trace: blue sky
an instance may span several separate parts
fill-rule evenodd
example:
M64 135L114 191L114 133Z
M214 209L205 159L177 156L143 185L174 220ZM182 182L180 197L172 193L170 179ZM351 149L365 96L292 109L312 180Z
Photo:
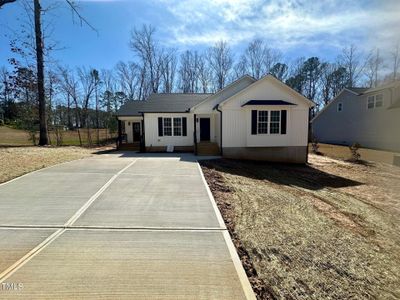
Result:
M396 42L400 40L400 0L362 0L358 1L324 0L305 1L301 0L151 0L144 1L132 0L86 0L76 1L79 5L81 14L99 31L98 35L87 27L80 25L62 0L45 18L45 22L52 24L52 39L58 42L58 46L65 49L53 52L53 57L61 63L72 67L85 65L99 68L111 68L120 60L126 61L135 59L128 44L131 29L142 24L151 24L157 28L157 37L164 46L175 48L180 51L188 49L204 49L221 39L228 41L237 58L248 42L255 38L262 38L272 47L280 50L288 60L303 56L318 56L329 60L335 58L343 47L352 43L365 52L374 47L379 47L384 55L388 55ZM0 65L6 65L10 55L8 41L26 18L26 14L21 4L22 0L16 0L21 3L6 5L0 11ZM42 0L44 8L56 1Z

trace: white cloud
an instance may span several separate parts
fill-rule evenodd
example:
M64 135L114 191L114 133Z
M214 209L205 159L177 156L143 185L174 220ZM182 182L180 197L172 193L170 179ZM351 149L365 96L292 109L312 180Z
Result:
M170 24L169 30L176 42L185 45L209 44L221 39L226 40L233 45L247 41L255 37L262 37L275 47L286 50L298 47L315 47L328 46L340 48L351 43L358 44L360 48L366 49L372 46L387 47L396 40L396 36L400 37L400 0L370 0L350 1L332 0L318 1L290 0L158 0L175 18L174 22Z

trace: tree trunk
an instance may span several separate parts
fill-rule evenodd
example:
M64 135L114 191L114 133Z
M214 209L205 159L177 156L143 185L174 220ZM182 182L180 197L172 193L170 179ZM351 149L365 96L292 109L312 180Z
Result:
M71 105L70 96L68 93L67 98L67 119L68 129L71 130L73 126L72 127L71 114Z
M39 141L39 145L47 145L48 143L46 116L45 89L44 91L44 67L43 50L43 46L41 26L41 9L40 5L39 0L34 0L34 17L35 29L36 47L37 69L37 81L38 91L39 113L40 134Z
M97 137L97 145L101 144L100 143L99 130L99 104L98 97L97 86L96 88L95 94L96 100L96 121Z

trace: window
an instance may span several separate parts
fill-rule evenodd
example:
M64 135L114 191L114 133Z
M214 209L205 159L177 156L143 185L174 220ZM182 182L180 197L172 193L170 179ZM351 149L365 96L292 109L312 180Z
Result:
M281 129L280 127L281 125L281 111L258 111L257 129L257 133L260 134L279 134Z
M375 96L375 107L382 107L383 105L383 95L381 94L379 94Z
M279 134L280 132L280 111L271 111L270 114L270 134Z
M378 108L383 106L383 95L381 94L376 94L378 95L370 96L368 97L367 102L367 108L370 109Z
M337 105L337 111L340 112L343 110L343 103L339 102Z
M257 121L258 134L267 134L268 132L268 111L258 111L258 123Z
M176 136L182 136L182 118L173 118L173 135Z
M368 99L368 109L373 109L375 105L375 97L373 96L369 96Z
M171 118L163 118L164 137L165 136L172 136L172 122Z
M187 118L176 117L178 118L165 117L167 118L159 118L159 124L162 123L162 127L160 128L159 126L159 130L160 132L160 129L163 134L163 136L179 136L186 135L185 131L183 127L183 119L187 120L185 119Z

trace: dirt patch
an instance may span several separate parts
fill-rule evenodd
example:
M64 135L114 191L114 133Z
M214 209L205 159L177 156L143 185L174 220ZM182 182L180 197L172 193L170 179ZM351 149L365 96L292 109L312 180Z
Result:
M400 169L384 164L355 164L322 156L310 155L310 164L306 166L262 163L220 159L201 162L203 170L235 244L254 289L260 299L331 299L400 298L400 280L398 271L400 267Z
M33 147L0 147L0 183L10 180L14 178L33 171L60 163L86 157L91 155L100 151L110 150L110 147L104 147L92 149L88 149L79 147Z

